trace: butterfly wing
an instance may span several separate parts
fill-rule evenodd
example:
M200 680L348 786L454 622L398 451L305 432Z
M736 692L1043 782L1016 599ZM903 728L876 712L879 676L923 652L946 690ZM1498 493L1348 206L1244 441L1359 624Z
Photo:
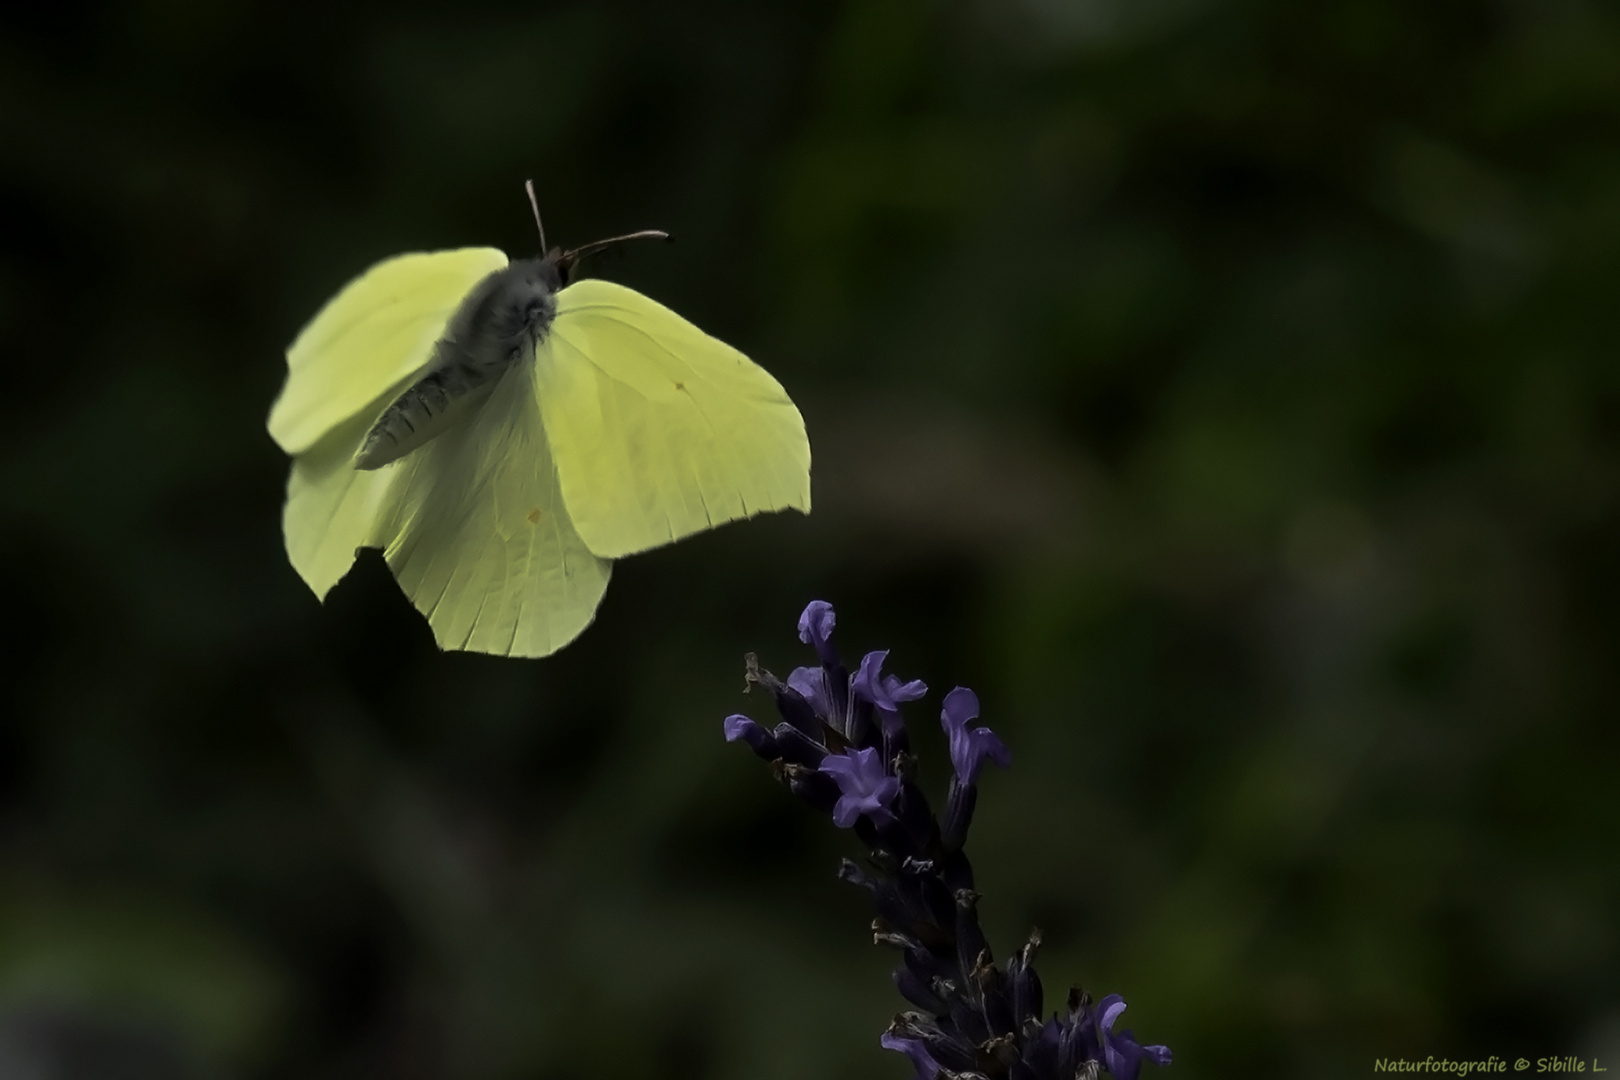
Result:
M269 416L268 431L285 452L296 456L312 448L339 425L365 411L374 421L372 407L385 392L408 379L428 362L433 347L461 300L479 280L508 264L506 255L493 247L398 255L373 266L338 293L303 330L287 351L288 379Z
M378 414L425 364L459 302L478 281L506 264L506 256L492 248L405 255L378 264L344 289L310 323L288 351L289 377L268 421L272 436L294 458L283 517L287 554L298 573L321 599L344 576L361 546L381 548L403 590L427 619L440 647L519 656L545 656L569 642L589 624L605 590L611 567L588 550L568 519L536 399L533 363L519 363L503 375L477 413L386 469L355 470L353 458Z
M575 638L591 621L607 585L612 564L591 554L574 530L561 496L535 395L533 366L524 362L505 372L477 414L388 467L373 471L355 470L351 460L368 430L368 413L352 418L294 461L283 522L289 556L303 579L321 597L348 571L358 547L380 547L403 591L426 618L441 648L530 657L549 655Z
M808 513L810 451L801 415L779 383L740 352L705 333L666 308L624 286L586 279L559 292L557 316L536 357L539 399L556 464L563 500L584 544L601 558L615 558L652 548L732 520L790 507Z
M291 564L319 599L323 599L352 566L358 548L378 545L373 538L377 531L376 521L387 504L389 488L396 475L390 471L361 471L354 468L352 459L370 427L371 413L362 412L345 420L313 446L294 458L283 513L284 542Z
M404 592L427 619L440 647L523 657L545 656L571 642L593 619L610 577L611 563L592 554L576 531L562 497L540 411L535 404L534 364L520 362L502 375L485 403L469 421L441 435L400 461L373 534Z

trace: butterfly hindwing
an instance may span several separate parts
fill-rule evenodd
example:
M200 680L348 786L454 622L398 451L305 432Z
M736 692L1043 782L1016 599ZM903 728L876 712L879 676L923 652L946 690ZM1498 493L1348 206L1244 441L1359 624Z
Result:
M775 378L734 348L706 334L670 310L624 286L586 279L559 292L557 317L537 354L537 387L564 500L577 531L591 551L602 558L616 558L665 544L722 523L788 507L809 512L809 445L799 412Z
M294 458L283 513L284 541L291 564L319 599L323 600L332 587L349 571L359 548L370 544L393 477L391 473L354 470L351 459L370 426L370 412L361 412L338 425L313 446Z
M560 493L540 411L534 406L533 364L519 364L504 373L474 417L413 452L387 471L396 476L383 502L371 544L381 546L399 584L428 621L441 647L532 658L549 654L571 641L590 623L607 586L612 564L593 555L576 532Z

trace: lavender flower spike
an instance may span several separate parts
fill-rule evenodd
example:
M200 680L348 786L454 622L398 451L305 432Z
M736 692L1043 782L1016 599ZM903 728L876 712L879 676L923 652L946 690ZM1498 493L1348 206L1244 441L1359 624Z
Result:
M800 638L815 648L823 663L795 669L785 684L760 666L752 653L745 658L746 684L770 690L782 722L769 729L737 713L724 719L725 738L749 744L793 794L843 828L852 828L870 853L866 869L844 859L838 876L869 892L877 917L871 925L873 943L901 950L903 958L892 974L897 991L917 1010L899 1014L880 1041L884 1047L907 1055L917 1080L1099 1080L1105 1069L1116 1080L1138 1080L1143 1062L1168 1066L1172 1055L1165 1046L1140 1046L1129 1030L1114 1031L1125 1002L1115 994L1094 1005L1078 986L1069 992L1067 1015L1040 1023L1044 990L1033 965L1040 931L999 968L977 916L978 894L965 845L978 795L977 776L987 758L1006 768L1012 755L999 737L978 723L979 701L971 690L958 686L944 700L941 718L954 768L943 813L937 818L916 782L916 765L899 706L924 695L924 685L881 674L886 651L868 652L852 680L828 641L835 621L831 605L816 600L805 609L799 623Z
M1002 740L986 727L968 727L979 716L979 701L973 691L964 687L957 687L946 696L941 715L941 723L949 739L949 751L958 781L965 786L974 786L985 758L993 759L1002 768L1010 767L1011 753Z
M800 640L814 647L824 664L837 664L837 654L830 642L830 637L836 621L834 610L831 604L824 601L817 600L809 603L800 616L798 627Z
M881 674L881 667L888 654L888 649L867 653L851 683L851 690L873 704L885 733L892 736L902 727L899 703L921 699L927 694L927 685L920 680L902 682L897 676Z
M853 750L843 754L829 754L819 766L819 771L832 777L838 785L841 795L833 811L833 823L840 828L851 828L863 813L876 824L883 825L895 820L888 807L900 791L900 781L897 777L886 775L883 761L875 748Z

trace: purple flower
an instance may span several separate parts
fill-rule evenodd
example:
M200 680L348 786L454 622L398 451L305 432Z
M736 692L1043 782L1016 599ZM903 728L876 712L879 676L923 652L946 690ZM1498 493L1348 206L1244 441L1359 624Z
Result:
M825 723L834 724L839 713L827 688L826 669L819 667L800 667L793 670L786 681L786 685L801 695L810 705L816 716Z
M748 717L740 714L734 714L725 718L724 731L726 741L730 742L742 739L757 751L770 737L770 733Z
M1137 1080L1142 1060L1147 1059L1159 1066L1169 1065L1173 1057L1168 1047L1161 1045L1143 1047L1136 1043L1130 1030L1113 1033L1113 1024L1127 1007L1120 994L1112 994L1101 1000L1097 1006L1097 1028L1102 1044L1104 1065L1116 1080Z
M817 600L809 603L801 615L798 624L799 638L805 643L813 646L824 664L837 664L837 655L830 642L830 637L836 621L832 605L824 601Z
M906 1054L917 1070L916 1080L935 1080L942 1068L931 1054L921 1039L908 1038L885 1032L880 1039L882 1047Z
M900 790L899 777L886 775L883 762L875 748L851 750L842 754L829 754L820 764L819 771L832 777L836 782L841 793L833 811L834 824L841 828L852 827L860 815L866 815L876 824L886 824L895 820L888 807Z
M881 668L888 654L888 649L867 653L851 683L851 690L873 704L885 734L894 735L902 726L899 710L899 703L920 699L927 693L927 686L920 680L902 682L897 676L881 674Z
M974 785L985 758L993 759L1003 769L1010 765L1011 755L1004 743L988 727L968 727L979 716L979 704L976 694L968 688L958 686L945 697L941 717L942 725L949 738L949 751L958 781L965 786Z

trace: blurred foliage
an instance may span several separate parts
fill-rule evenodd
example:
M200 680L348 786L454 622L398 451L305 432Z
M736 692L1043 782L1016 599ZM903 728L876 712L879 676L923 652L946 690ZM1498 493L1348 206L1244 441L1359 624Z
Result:
M899 1005L858 895L831 874L850 837L827 834L719 731L724 714L765 704L739 696L744 650L780 672L803 660L792 621L811 597L837 604L845 653L888 646L897 673L976 687L1016 762L987 778L973 842L991 938L1005 951L1038 923L1052 1002L1071 980L1126 995L1137 1032L1176 1049L1176 1077L1362 1076L1378 1056L1620 1054L1620 301L1620 14L1598 0L1271 3L1266 0L853 0L843 3L321 4L148 0L7 7L0 21L0 302L14 403L0 477L0 591L10 617L0 738L0 1061L39 1077L450 1078L906 1076L876 1038ZM595 626L559 656L531 664L440 653L372 555L319 607L284 561L277 522L286 464L262 430L288 339L348 276L399 250L491 243L528 252L527 176L560 243L661 226L680 241L599 266L761 359L801 401L816 454L814 516L753 521L621 563ZM912 714L934 780L943 751L927 704Z

